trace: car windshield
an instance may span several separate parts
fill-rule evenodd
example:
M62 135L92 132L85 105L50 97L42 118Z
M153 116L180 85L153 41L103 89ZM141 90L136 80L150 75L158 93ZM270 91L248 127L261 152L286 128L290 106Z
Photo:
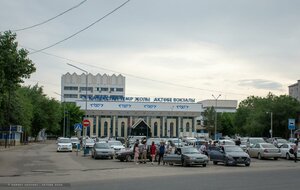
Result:
M119 141L115 141L111 142L108 142L110 146L122 146L122 143Z
M253 139L250 139L250 143L253 144L261 143L265 143L265 141L261 138L257 138Z
M109 149L109 147L107 143L97 143L95 146L95 148L104 149Z
M76 138L71 138L72 143L73 142L75 142L80 141Z
M272 144L262 144L261 146L264 148L277 148Z
M226 153L227 152L243 152L243 151L240 147L236 146L226 146L224 148Z
M181 140L179 139L180 140L176 139L171 140L174 142L172 143L179 143L177 142L181 143Z
M277 139L278 143L287 143L288 141L284 139L278 139L278 141Z
M69 139L61 139L57 142L62 143L71 143L71 140Z
M199 154L199 151L195 148L184 148L180 151L182 151L182 154Z
M91 139L86 139L86 143L93 143L95 142Z

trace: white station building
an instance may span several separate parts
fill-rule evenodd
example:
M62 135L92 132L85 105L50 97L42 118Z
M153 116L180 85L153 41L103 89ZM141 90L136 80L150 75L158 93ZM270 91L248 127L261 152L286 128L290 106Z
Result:
M99 137L126 137L130 135L144 135L150 137L176 137L195 136L197 130L201 125L199 119L206 107L214 103L210 100L206 100L198 103L193 98L169 98L125 97L125 77L121 75L114 75L110 76L97 74L97 75L88 74L88 82L86 85L86 74L79 75L68 73L62 76L62 93L63 97L62 101L71 102L75 102L82 110L86 111L90 122L90 126L87 130L87 135ZM223 100L219 102L217 107L224 112L235 112L237 105L237 101L233 100Z

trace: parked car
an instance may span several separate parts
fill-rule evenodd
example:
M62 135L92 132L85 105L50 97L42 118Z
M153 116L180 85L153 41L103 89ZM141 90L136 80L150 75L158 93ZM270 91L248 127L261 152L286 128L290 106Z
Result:
M224 140L219 140L219 142L218 142L220 146L229 145L235 145L235 142L232 140L226 139L222 139Z
M294 158L294 154L292 154L288 151L291 149L292 149L295 144L293 143L284 143L286 144L282 144L279 148L281 152L281 156L282 158L286 158L288 160L292 158ZM297 153L299 156L300 154L300 148L299 146Z
M121 161L121 162L125 161L130 162L134 159L133 146L131 148L127 148L120 151L117 151L115 154L115 159L117 159Z
M242 148L238 146L234 145L223 145L225 146L213 147L208 148L210 149L209 153L210 159L215 165L219 162L221 162L225 164L226 166L229 165L245 164L245 166L250 166L251 159L250 158L248 154L244 152Z
M259 137L249 137L247 140L247 149L251 147L256 144L261 143L266 143L266 142L263 138Z
M95 146L94 145L95 143L93 139L87 138L88 139L83 139L83 145L82 146L87 148L91 148Z
M208 160L209 161L207 156L203 154L200 154L198 150L196 148L192 147L182 147L177 149L175 154L165 154L164 157L164 162L172 165L173 164L181 164L186 167L186 166L195 165L202 165L204 168L208 164Z
M280 149L276 147L272 144L268 143L257 143L248 149L247 151L250 157L257 157L258 159L267 158L274 158L272 159L277 160L281 155Z
M91 157L95 159L100 158L109 158L113 159L115 154L115 151L110 147L108 143L100 142L96 142L98 143L95 143L91 151Z
M119 150L125 149L124 145L119 141L108 141L109 146L115 150L116 151L121 151Z
M81 143L80 142L78 138L79 137L71 137L71 141L72 145L73 148L77 148L77 145Z
M277 142L277 147L279 147L283 144L288 143L288 141L287 140L280 137L273 137L274 138L269 138L267 141L267 142L275 145L276 146L274 143L275 138L276 138Z
M63 151L67 151L72 152L72 144L70 138L59 138L57 142L57 152Z
M177 147L182 147L182 143L181 139L177 138L172 138L167 141L171 142L171 144L173 144Z

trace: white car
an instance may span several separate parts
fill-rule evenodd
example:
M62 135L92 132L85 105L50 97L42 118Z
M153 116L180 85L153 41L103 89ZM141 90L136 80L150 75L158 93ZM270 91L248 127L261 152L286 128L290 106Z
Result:
M73 148L77 148L77 145L81 143L80 142L78 138L79 137L71 137L71 141Z
M60 138L59 140L58 138L57 145L57 152L63 151L67 151L72 152L72 144L70 138Z
M289 159L294 158L294 154L292 154L288 151L296 144L292 143L285 143L280 146L281 153L281 157L285 158L289 160ZM300 154L300 148L299 146L297 153L299 156Z
M124 150L125 148L123 144L119 141L108 141L109 146L116 151Z
M94 146L95 143L93 139L88 138L84 140L83 141L83 148L86 147L86 148L90 148L94 147Z

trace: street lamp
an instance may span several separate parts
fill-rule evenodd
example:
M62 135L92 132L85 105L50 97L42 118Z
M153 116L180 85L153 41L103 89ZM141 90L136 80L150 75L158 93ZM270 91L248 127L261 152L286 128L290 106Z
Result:
M217 140L217 102L218 98L222 95L220 93L216 98L212 93L212 95L216 102L215 103L215 140Z
M87 71L72 64L68 63L67 62L68 65L84 72L85 72L86 76L86 82L85 80L86 84L86 91L85 106L85 116L87 119L87 96L88 98L87 94L88 88L87 90L88 82L88 72ZM84 133L84 139L86 135L86 133L85 129L84 131L85 135Z
M65 137L65 130L66 130L65 126L66 128L65 123L65 100L64 96L58 93L54 92L56 94L62 97L63 99L63 105L64 113L64 117L63 130L63 137Z
M272 139L273 135L273 112L266 112L267 114L270 113L270 126L271 128L269 132L270 132L270 136Z

